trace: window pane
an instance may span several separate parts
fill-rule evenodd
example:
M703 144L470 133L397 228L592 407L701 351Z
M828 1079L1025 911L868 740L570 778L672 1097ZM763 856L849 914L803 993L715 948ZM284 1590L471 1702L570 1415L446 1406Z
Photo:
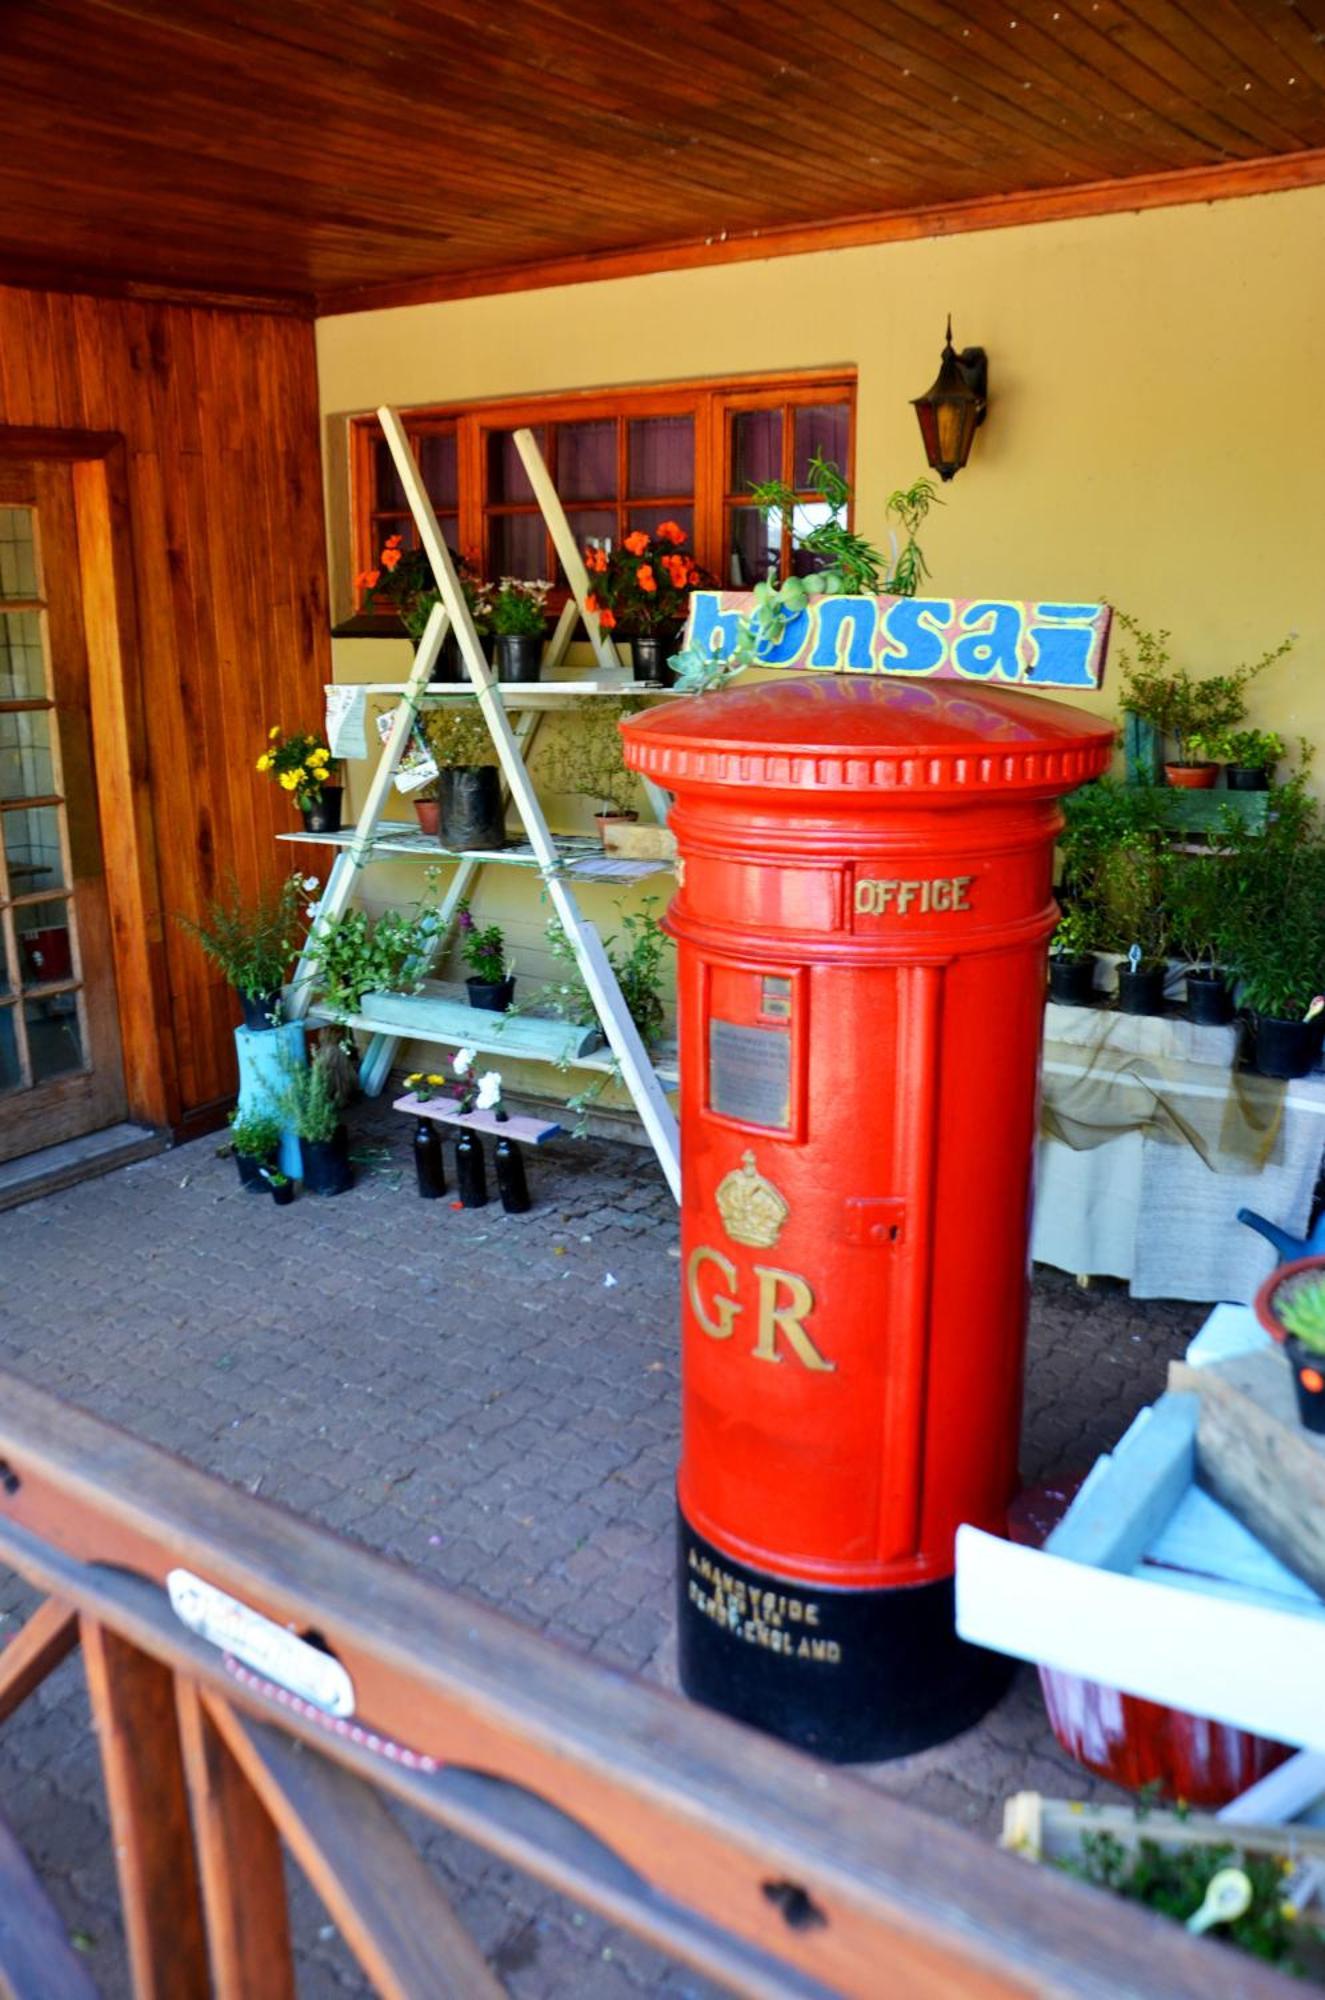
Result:
M732 492L739 493L747 490L751 484L782 477L782 433L783 411L774 409L739 412L732 418Z
M415 442L424 486L437 511L454 511L458 504L457 446L455 433L424 435Z
M59 807L8 810L0 814L11 895L16 896L64 886L59 836Z
M729 509L729 587L747 589L772 574L776 576L780 563L780 530L777 518L757 508L743 507Z
M42 643L41 614L29 612L0 613L0 699L42 699L46 693Z
M848 404L799 407L794 412L794 466L793 483L799 491L809 484L809 461L815 454L832 463L845 473L848 455Z
M43 904L21 906L13 911L13 917L18 940L23 985L29 988L68 980L74 976L71 929L71 912L69 902L61 900Z
M55 790L50 742L50 711L41 710L0 713L0 800L50 795Z
M25 1002L25 1018L34 1084L84 1068L84 1062L76 994L69 993Z
M18 1087L21 1081L13 1006L0 1007L0 1092L10 1091Z
M557 429L557 488L564 501L615 499L617 492L617 424L610 420L562 424Z
M627 515L627 531L641 530L652 536L656 535L660 522L673 522L685 531L687 538L683 552L692 553L693 519L693 509L688 506L675 506L664 509L657 506L648 507L635 503Z
M826 566L823 558L805 552L799 545L804 535L816 527L832 520L834 512L825 502L799 503L794 511L792 524L793 546L791 565L793 574L803 576Z
M694 489L694 421L689 415L631 420L628 427L628 492L632 498L691 494Z
M529 580L541 579L546 575L547 543L545 526L541 514L492 517L490 523L491 568L495 577L509 576Z
M405 495L389 445L384 438L377 438L374 448L375 467L374 488L375 509L382 511L402 511L406 509Z
M534 496L515 445L513 431L492 431L488 437L488 501L494 504L534 500ZM533 432L541 451L546 459L546 430L541 428Z
M38 595L33 510L19 507L0 507L0 598L31 598Z

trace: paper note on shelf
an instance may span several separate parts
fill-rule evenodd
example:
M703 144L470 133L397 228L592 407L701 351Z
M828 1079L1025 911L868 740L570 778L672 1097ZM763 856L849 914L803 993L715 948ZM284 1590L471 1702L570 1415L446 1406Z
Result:
M361 687L328 684L325 689L325 731L332 755L337 758L360 759L367 757L368 749L365 726L366 706L366 690Z
M418 790L438 777L439 769L420 733L416 721L411 734L411 738L402 755L393 780L396 789L405 795ZM377 730L384 744L387 740L395 721L394 715L382 714L375 718Z

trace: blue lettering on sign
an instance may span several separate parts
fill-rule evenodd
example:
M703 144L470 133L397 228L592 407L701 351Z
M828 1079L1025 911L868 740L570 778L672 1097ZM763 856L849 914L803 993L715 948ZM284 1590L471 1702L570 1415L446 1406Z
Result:
M1021 675L1019 652L1023 620L1018 605L1004 601L984 601L967 606L960 621L966 635L955 642L952 649L953 662L962 675L975 679L997 678L1015 682Z
M727 657L735 648L740 632L743 614L738 610L720 611L718 596L712 592L695 592L692 597L691 641L709 656Z
M808 664L811 669L835 670L841 665L842 631L847 626L847 670L869 671L872 666L871 648L877 620L876 608L872 599L855 597L817 599L817 634Z
M1030 625L1031 657L1025 678L1028 684L1041 683L1060 688L1094 688L1097 684L1097 675L1092 669L1099 632L1096 622L1100 607L1087 604L1038 603L1034 608L1036 621Z
M941 665L947 653L946 625L951 622L953 607L951 600L899 599L890 606L882 625L882 634L886 643L880 650L878 663L880 672L917 675L931 673ZM900 644L900 652L893 649Z
M794 661L805 646L809 629L809 615L807 610L802 610L786 619L780 637L772 644L762 643L758 646L756 656L760 664L775 665L785 665Z

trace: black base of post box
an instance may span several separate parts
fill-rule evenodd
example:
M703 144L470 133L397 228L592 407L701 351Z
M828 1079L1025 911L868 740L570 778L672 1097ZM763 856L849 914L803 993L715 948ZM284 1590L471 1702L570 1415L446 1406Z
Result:
M679 1668L682 1687L690 1698L834 1762L865 1762L903 1756L947 1740L973 1725L1007 1691L1016 1662L960 1640L955 1631L953 1581L883 1590L829 1588L754 1570L729 1557L691 1529L679 1511Z

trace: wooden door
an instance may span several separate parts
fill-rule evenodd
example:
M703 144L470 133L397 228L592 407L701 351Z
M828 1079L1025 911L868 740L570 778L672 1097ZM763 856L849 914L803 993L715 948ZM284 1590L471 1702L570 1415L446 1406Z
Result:
M90 724L87 655L70 468L60 464L0 464L0 1162L114 1124L125 1115L125 1093Z

